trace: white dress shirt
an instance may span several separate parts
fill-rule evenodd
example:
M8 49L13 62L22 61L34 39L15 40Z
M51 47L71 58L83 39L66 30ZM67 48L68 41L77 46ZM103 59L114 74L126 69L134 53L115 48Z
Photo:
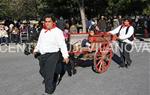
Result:
M128 38L130 38L131 36L134 35L134 29L133 26L130 26L127 33L126 32L127 27L123 27L121 28L121 25L116 28L114 30L110 31L111 34L117 34L119 32L119 39L123 40L123 42L126 42L126 43L133 44L133 41L130 41ZM120 30L120 28L122 29ZM119 30L121 31L119 32Z
M57 51L61 50L62 55L64 58L68 58L69 54L68 55L67 47L65 41L64 34L63 36L63 31L60 30L60 29L56 27L52 29L47 31L48 30L43 29L41 30L37 44L34 50L34 52L40 52L42 54L48 53L59 52Z

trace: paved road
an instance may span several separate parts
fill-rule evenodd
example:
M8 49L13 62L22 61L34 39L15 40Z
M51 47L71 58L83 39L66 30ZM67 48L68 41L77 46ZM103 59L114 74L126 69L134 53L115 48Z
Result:
M91 70L91 67L78 67L77 70L77 74L71 77L68 77L66 73L63 79L59 85L58 85L54 95L150 95L150 65L150 52L145 51L136 53L138 52L133 51L132 55L133 63L131 67L127 69L123 68L118 68L118 65L114 62L112 62L111 66L108 71L103 74L99 74L95 73ZM42 79L38 72L39 68L38 64L37 63L38 61L31 56L33 55L26 56L22 53L20 52L16 53L12 52L12 53L5 52L5 53L1 52L0 55L0 95L41 95L44 91L44 85L41 84L42 80ZM6 47L4 48L2 49L6 49Z

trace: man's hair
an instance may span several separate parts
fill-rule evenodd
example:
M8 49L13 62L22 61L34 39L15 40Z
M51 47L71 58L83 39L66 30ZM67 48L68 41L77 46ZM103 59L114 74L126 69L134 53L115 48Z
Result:
M132 24L132 19L128 17L127 17L123 19L123 21L127 20L131 26L133 23Z
M44 20L47 18L51 18L54 23L56 20L56 16L55 18L54 14L50 13L52 14L47 14L44 16Z

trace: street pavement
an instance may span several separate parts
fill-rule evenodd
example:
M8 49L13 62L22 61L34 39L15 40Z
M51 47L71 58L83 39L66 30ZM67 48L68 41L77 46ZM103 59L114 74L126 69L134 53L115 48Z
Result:
M77 67L77 73L71 77L69 77L66 72L63 78L59 85L58 85L54 94L55 95L150 95L150 52L147 50L142 50L138 51L134 50L131 54L131 59L132 57L133 62L129 68L128 69L124 68L118 68L118 64L116 64L113 60L110 67L107 72L106 72L102 74L98 74L92 71L91 67ZM7 47L8 46L1 46L1 50L5 50L5 52L0 51L0 95L42 95L44 92L44 85L42 85L42 80L43 80L38 72L39 70L38 60L34 59L32 55L27 56L23 54L22 50L14 52L16 51L10 52ZM137 40L136 43L140 43L142 42Z

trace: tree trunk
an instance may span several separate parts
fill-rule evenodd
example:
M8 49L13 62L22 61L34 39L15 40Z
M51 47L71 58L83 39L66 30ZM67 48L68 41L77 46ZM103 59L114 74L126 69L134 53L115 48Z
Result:
M83 31L84 33L87 32L86 29L86 25L85 12L84 7L81 7L80 5L80 11L82 23Z
M80 1L81 0L77 0L77 2L79 6L80 13L82 22L82 25L83 31L81 31L85 33L86 31L87 33L86 28L86 24L85 11L84 4L84 0Z

